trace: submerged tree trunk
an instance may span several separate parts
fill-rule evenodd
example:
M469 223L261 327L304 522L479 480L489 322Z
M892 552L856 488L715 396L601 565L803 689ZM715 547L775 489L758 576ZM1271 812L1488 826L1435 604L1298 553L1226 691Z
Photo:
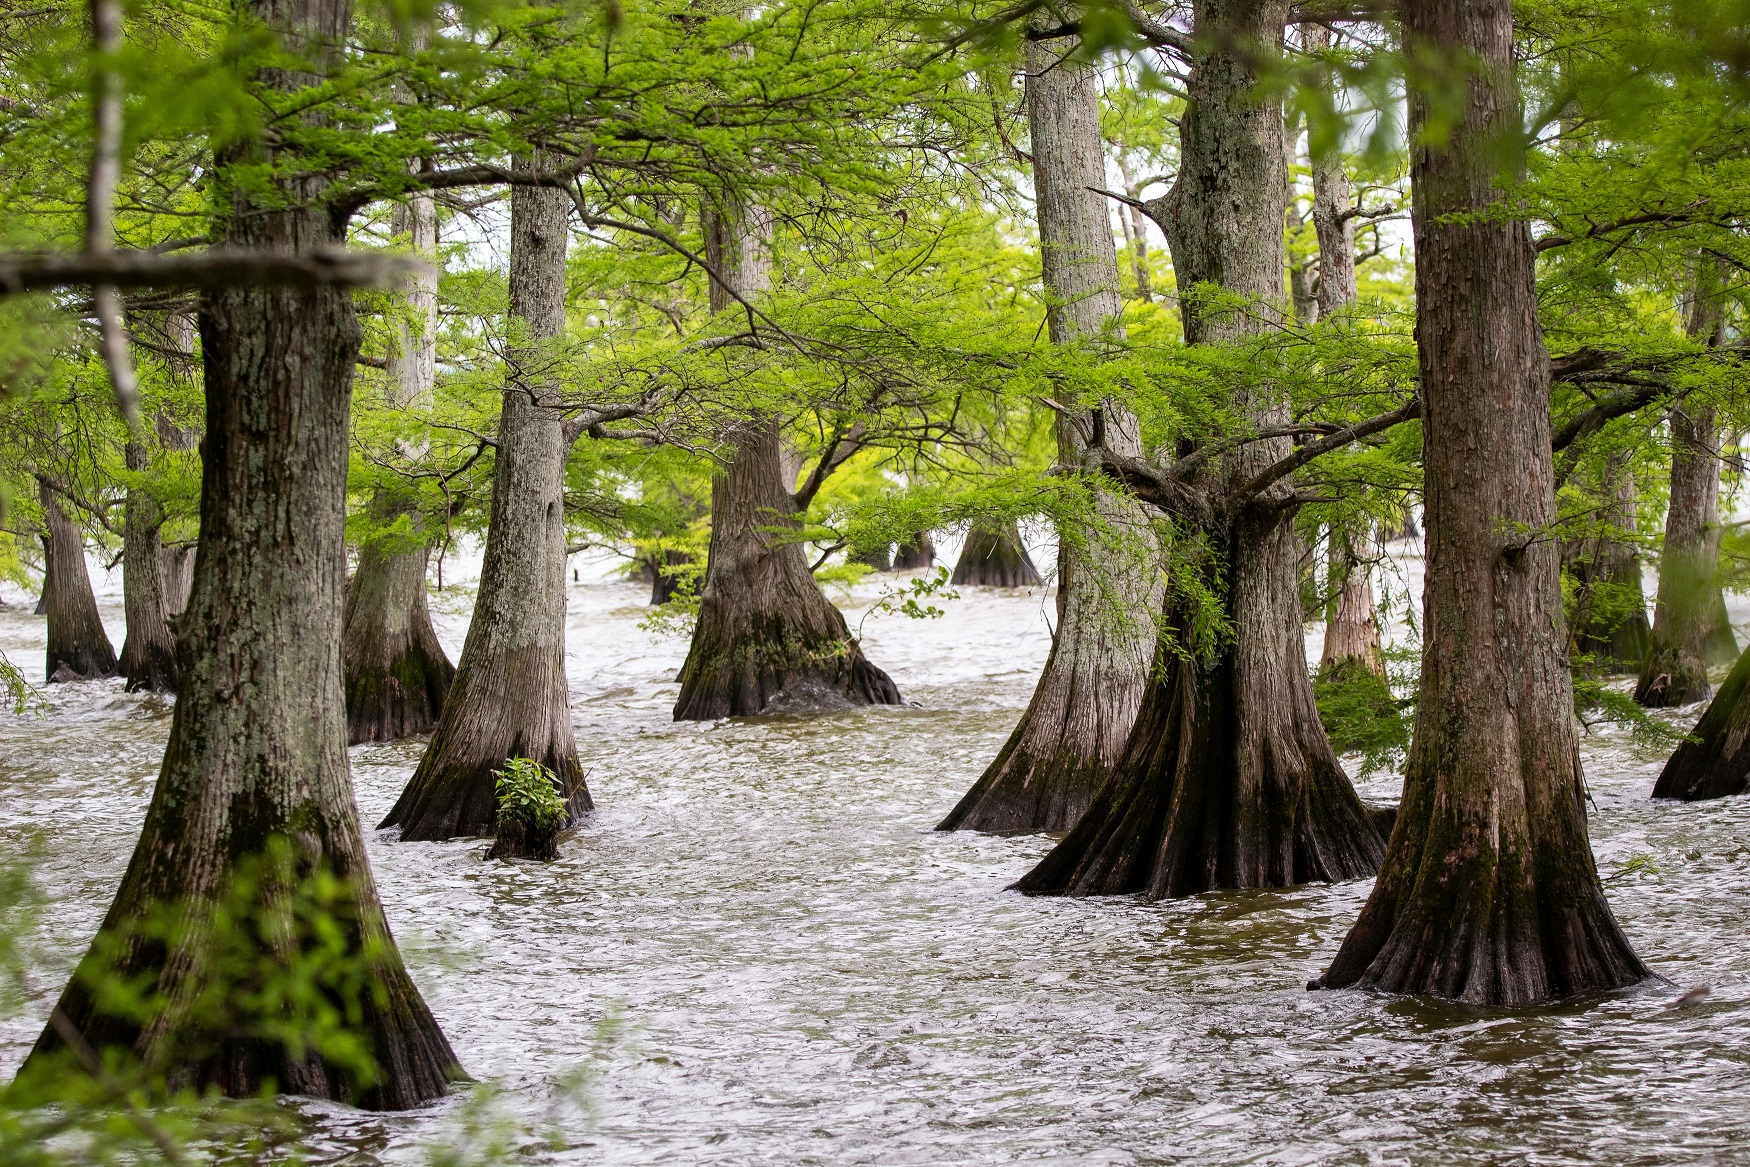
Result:
M566 548L564 502L564 471L571 440L558 407L556 340L564 331L566 304L565 274L569 200L563 191L518 185L512 191L511 256L511 318L525 330L526 340L512 358L500 416L487 544L472 619L454 681L431 740L414 774L381 827L400 826L402 840L432 840L492 834L497 818L496 772L509 758L528 758L556 774L573 820L593 808L577 755L565 671Z
M1602 517L1610 528L1590 538L1563 543L1563 555L1575 584L1570 625L1572 654L1586 659L1590 668L1605 675L1639 672L1648 654L1650 639L1640 562L1633 545L1618 535L1633 536L1636 525L1635 485L1622 456L1611 458L1600 490L1607 496L1607 511Z
M661 554L660 559L645 560L652 589L650 603L654 606L660 606L671 602L679 592L682 585L682 577L673 569L690 565L693 561L692 556L685 551L670 549Z
M1082 532L1060 531L1058 558L1058 624L1053 646L1029 704L998 756L937 828L1012 833L1065 830L1079 819L1111 771L1133 722L1144 689L1161 591L1158 549L1146 514L1134 498L1100 489L1094 497L1100 521ZM1096 345L1117 323L1122 307L1114 239L1102 198L1091 189L1105 186L1096 69L1060 56L1074 46L1062 40L1056 48L1036 41L1029 46L1026 88L1044 281L1054 300L1048 317L1051 339L1059 345ZM1136 418L1119 405L1105 402L1079 419L1126 455L1142 453ZM1086 447L1078 426L1060 417L1057 428L1060 463L1079 466ZM970 532L954 577L977 558Z
M839 610L825 597L810 570L801 544L788 535L799 527L795 480L776 418L754 416L726 433L727 457L713 479L711 536L699 611L673 714L675 720L702 720L780 712L809 713L876 704L901 704L902 698L889 676L867 660ZM770 287L770 215L755 206L711 216L707 244L714 266L741 296L751 298ZM725 311L735 303L728 290L712 281L712 310Z
M974 522L969 529L951 579L953 586L1029 587L1040 586L1043 581L1031 560L1014 522L998 525Z
M1279 483L1202 534L1212 576L1226 582L1222 600L1233 634L1212 644L1194 637L1195 613L1178 603L1166 611L1156 669L1113 777L1069 835L1015 886L1033 894L1182 896L1220 887L1268 887L1365 877L1373 872L1385 847L1373 814L1355 793L1319 722L1304 651L1298 569L1300 557L1286 482ZM1281 52L1288 0L1196 5L1197 58L1181 128L1181 167L1171 193L1149 205L1172 249L1188 344L1234 343L1272 327L1283 315L1283 225L1287 192L1280 105L1259 90L1259 63ZM1207 489L1221 499L1289 453L1288 438L1247 443L1205 473ZM1286 421L1286 406L1275 386L1237 385L1234 404L1260 429ZM1202 303L1186 290L1207 282L1250 302L1245 312Z
M1663 768L1654 787L1651 797L1698 801L1743 794L1750 786L1750 648L1742 655L1687 739L1680 743Z
M1706 700L1711 690L1707 673L1718 592L1716 543L1707 525L1711 498L1717 498L1718 482L1714 413L1710 406L1686 404L1673 413L1670 420L1673 443L1668 511L1651 642L1635 691L1635 700L1648 707L1673 707Z
M1404 0L1400 9L1408 51L1435 60L1479 59L1464 115L1447 145L1414 147L1412 169L1428 547L1422 680L1402 804L1385 862L1367 904L1319 985L1441 996L1485 1005L1525 1005L1620 987L1647 976L1608 909L1589 846L1561 605L1558 550L1542 533L1556 517L1546 358L1538 322L1532 246L1527 224L1487 213L1502 198L1500 141L1517 138L1520 124L1509 0ZM1425 123L1426 106L1412 96L1412 125Z
M126 634L119 664L128 691L174 692L177 680L175 646L163 576L164 555L160 537L162 518L158 503L146 490L130 487L126 495L124 517L124 599ZM145 469L145 453L139 442L131 439L126 445L127 468L136 472Z
M40 606L47 619L46 681L54 683L111 677L116 674L117 660L99 613L86 565L83 539L79 528L66 513L61 496L44 484L39 488L47 535L44 541L44 583Z
M204 295L201 320L208 425L201 488L201 546L178 647L181 687L159 780L133 857L95 943L55 1009L97 1051L117 1049L168 1070L168 1086L246 1096L266 1090L348 1101L379 1109L410 1109L439 1097L460 1073L455 1057L403 966L385 921L366 857L347 765L338 622L345 569L344 529L350 389L360 333L348 291L319 288L234 288ZM259 986L229 987L221 978L257 974L210 963L213 950L242 938L213 936L199 925L201 909L228 891L240 864L267 851L277 838L292 850L294 878L325 870L342 883L329 929L260 932L264 958L286 965L319 946L326 957L363 961L364 990L316 983L378 1065L377 1079L361 1084L316 1050L252 1032L247 1018L176 1008L150 1021L106 1005L89 987L108 973L175 1002L251 1000ZM300 253L341 243L310 168L289 166L307 177L285 180L275 203L255 207L233 187L222 241L230 246ZM256 9L272 26L329 46L342 44L350 20L347 0L282 0ZM194 930L163 944L128 930L158 908ZM235 165L272 162L258 151L229 146L216 154L215 178L222 184ZM51 1023L28 1060L52 1072L63 1038ZM249 918L271 922L290 890L270 881ZM267 82L290 88L319 80L306 72L267 71ZM105 963L112 941L119 959Z
M436 724L455 671L433 629L426 594L429 543L412 494L384 486L376 491L369 506L380 525L390 526L404 515L413 532L366 541L359 549L358 566L348 588L342 644L349 743L395 740L427 732ZM409 320L397 321L395 352L388 364L390 404L404 408L428 404L435 384L436 332L438 322L437 277L435 266L417 277L407 292ZM394 234L408 236L414 252L435 262L438 241L435 203L430 195L419 194L394 209Z
M893 570L892 545L888 544L878 547L854 551L850 557L851 562L867 566L879 572L885 572Z
M926 569L934 566L936 559L936 550L930 532L919 532L898 546L893 563L894 570L899 571Z

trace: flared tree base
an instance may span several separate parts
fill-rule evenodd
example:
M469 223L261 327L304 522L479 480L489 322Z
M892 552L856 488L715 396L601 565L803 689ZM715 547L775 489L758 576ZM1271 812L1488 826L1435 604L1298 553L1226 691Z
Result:
M125 690L131 692L174 693L177 685L177 670L174 645L167 641L144 641L131 634L124 643L118 670L126 679Z
M391 812L379 824L379 829L400 827L402 841L442 841L454 838L495 836L498 822L497 773L509 758L528 758L542 764L558 778L567 805L568 817L560 829L569 827L595 808L574 752L562 755L552 749L531 749L527 742L504 742L495 747L465 742L461 733L453 733L447 738L434 740Z
M436 723L456 671L440 648L435 656L416 645L409 645L399 658L387 664L347 671L345 691L349 745L378 741L394 741L430 732Z
M674 720L713 720L724 717L831 712L872 705L899 705L904 701L888 674L869 662L852 638L841 615L808 579L800 611L757 614L734 610L729 603L709 598L702 607L691 648L681 674L681 690L674 711Z
M1692 732L1671 755L1656 781L1651 797L1695 801L1740 795L1750 788L1750 698L1750 649L1740 658Z
M1376 814L1360 801L1309 710L1242 728L1234 715L1230 662L1171 660L1150 684L1119 765L1072 831L1013 888L1028 894L1077 896L1141 894L1151 899L1181 897L1223 888L1271 888L1363 878L1375 874L1385 850Z
M1068 831L1080 820L1112 770L1096 758L1067 753L1049 757L1034 756L1021 741L1022 731L1018 728L988 769L935 829L939 831L967 830L1002 835Z
M951 578L953 586L1024 587L1041 587L1043 580L1027 552L1014 523L1000 528L974 525L969 531Z
M500 822L492 845L485 857L489 859L500 860L526 859L544 861L556 860L559 856L558 843L560 828L538 829L526 827L519 823Z
M1707 700L1711 693L1711 685L1701 660L1692 653L1656 648L1644 661L1634 694L1634 701L1647 708L1674 708Z

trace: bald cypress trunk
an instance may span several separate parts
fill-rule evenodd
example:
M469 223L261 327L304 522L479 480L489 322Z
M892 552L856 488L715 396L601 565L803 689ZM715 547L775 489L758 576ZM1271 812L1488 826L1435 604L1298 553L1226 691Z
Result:
M1651 797L1696 801L1743 794L1750 786L1750 649L1745 650L1687 739L1680 743L1663 768L1655 784Z
M164 576L164 554L160 537L162 513L157 501L144 489L130 487L126 495L124 517L124 604L127 630L119 664L128 691L174 692L176 685L175 640L171 626ZM127 467L136 473L146 468L146 454L138 440L129 440L126 450Z
M68 516L65 501L44 483L38 490L46 526L44 583L40 607L47 620L46 681L53 683L111 677L118 669L115 653L101 620L88 574L82 535L76 523Z
M1346 533L1335 529L1330 533L1329 568L1335 593L1331 617L1326 626L1319 667L1321 671L1345 667L1352 662L1381 678L1386 676L1385 660L1376 615L1370 567L1356 552Z
M1602 674L1636 673L1642 668L1650 647L1650 629L1646 614L1641 564L1633 546L1617 534L1634 535L1636 521L1635 484L1622 456L1610 458L1600 490L1606 497L1603 518L1610 528L1586 539L1563 542L1563 555L1574 584L1570 633L1573 654L1586 659L1590 668Z
M1635 700L1649 707L1674 707L1708 699L1711 689L1707 673L1719 599L1716 538L1709 528L1710 501L1717 508L1718 473L1714 412L1711 406L1686 403L1673 412L1670 422L1673 443L1668 510L1650 647L1637 682Z
M1290 486L1281 482L1203 533L1207 578L1221 581L1233 635L1213 645L1193 639L1194 613L1175 603L1165 612L1163 640L1140 712L1112 777L1068 836L1015 886L1033 894L1182 896L1220 887L1268 887L1365 877L1373 872L1385 847L1372 813L1356 795L1319 722L1305 656ZM1259 88L1259 64L1282 50L1288 0L1213 0L1195 8L1199 51L1181 124L1181 169L1170 193L1149 206L1170 241L1188 343L1231 344L1269 328L1283 313L1283 225L1287 192L1280 106ZM1244 444L1202 474L1204 488L1220 499L1289 453L1287 438ZM1268 428L1288 420L1282 393L1267 383L1235 386L1235 404L1253 426ZM1249 300L1248 311L1212 310L1191 289L1207 283Z
M777 418L760 416L747 419L724 435L726 458L713 479L711 536L699 611L673 714L675 720L703 720L778 712L805 713L901 702L899 691L887 674L867 660L839 610L828 600L813 577L801 544L789 535L800 526L794 482ZM707 246L714 266L743 298L752 298L769 289L771 216L754 206L709 216ZM712 281L712 310L740 309L729 290Z
M1409 51L1445 60L1477 59L1482 67L1450 142L1413 148L1412 168L1428 551L1421 689L1400 812L1374 891L1321 983L1445 997L1486 1005L1525 1005L1620 987L1647 976L1606 905L1588 840L1561 603L1558 549L1541 534L1556 519L1546 358L1537 315L1534 255L1526 223L1487 213L1501 204L1501 142L1517 139L1520 123L1509 0L1404 0L1400 12ZM1412 124L1423 124L1427 109L1413 97Z
M1023 543L1016 523L996 524L974 522L969 529L951 579L953 586L1030 587L1040 586L1043 582Z
M934 566L936 559L936 550L930 532L919 532L899 545L894 560L894 570L899 571L926 569Z
M563 191L517 185L512 192L510 310L520 347L512 359L499 420L491 513L480 583L459 666L431 740L415 772L381 827L400 826L403 840L432 840L492 834L497 820L496 772L511 757L539 761L556 775L573 820L593 808L577 756L565 671L566 561L564 471L571 441L559 408L552 345L564 333L569 199Z
M364 850L347 763L339 644L350 390L360 334L349 292L321 289L243 288L206 293L200 313L208 424L201 488L201 545L177 660L182 685L159 778L135 852L101 929L120 949L110 968L100 936L55 1009L91 1045L165 1069L169 1085L241 1096L270 1090L404 1110L433 1100L459 1072L456 1059L407 973L387 927ZM238 938L211 936L201 924L204 908L227 893L240 864L267 851L276 839L290 847L294 878L326 870L342 885L329 930L268 929L292 889L272 881L261 885L249 919L261 921L262 957L283 966L303 948L364 962L365 992L326 982L305 986L330 1000L380 1068L367 1085L311 1048L264 1035L245 1018L183 1007L194 1001L230 1003L233 989L214 978L257 974L211 964L211 949ZM233 188L220 239L227 245L295 253L341 243L321 198L322 178L284 179L278 199L261 207ZM281 0L256 12L284 34L339 45L350 22L347 0ZM90 988L107 974L135 981L176 1006L147 1023L123 1009L112 1012ZM186 929L165 942L129 931L156 908L171 912ZM235 165L268 162L264 152L230 145L217 151L215 180L223 184ZM51 1023L24 1067L52 1067L63 1040ZM261 78L279 89L313 84L316 76L273 69Z
M1115 764L1143 694L1161 589L1156 546L1147 516L1134 499L1095 488L1099 519L1080 539L1059 537L1058 624L1053 646L1028 707L999 754L937 829L972 829L1006 834L1067 829L1079 819ZM1047 319L1054 344L1097 346L1109 333L1117 338L1121 298L1114 239L1103 198L1088 188L1105 186L1096 71L1084 64L1058 59L1074 46L1066 40L1029 45L1026 86L1044 284L1054 300ZM1140 455L1141 444L1135 417L1120 405L1105 403L1079 419L1115 450ZM1066 465L1080 465L1086 445L1078 427L1060 418L1057 428L1059 459Z
M434 631L425 592L429 548L422 518L410 493L385 486L376 491L369 506L379 524L389 526L405 515L413 533L369 540L360 547L357 568L348 588L342 644L350 743L398 739L428 732L437 721L455 672ZM417 277L408 293L407 311L415 320L397 322L396 350L389 362L389 404L405 408L429 404L435 381L437 310L437 274L435 268ZM409 237L413 250L435 263L438 239L435 203L429 195L415 195L394 210L394 234Z

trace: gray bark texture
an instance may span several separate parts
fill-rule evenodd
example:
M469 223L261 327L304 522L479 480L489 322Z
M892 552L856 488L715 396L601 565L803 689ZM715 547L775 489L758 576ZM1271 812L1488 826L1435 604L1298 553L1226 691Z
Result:
M800 525L794 482L777 418L754 416L725 434L726 456L713 480L711 537L699 611L673 715L675 720L713 720L721 717L830 711L866 705L902 703L899 691L887 674L867 660L839 610L825 597L810 570L802 545L790 536ZM769 288L771 275L771 217L756 205L715 213L708 217L708 257L737 294L751 300ZM730 289L712 281L713 311L740 310Z
M1635 700L1649 707L1679 706L1707 699L1711 691L1707 670L1719 596L1717 525L1707 521L1717 510L1718 472L1716 423L1712 406L1687 401L1671 414L1672 451L1669 498L1651 643L1635 689Z
M176 685L175 641L164 577L165 554L161 542L162 512L156 499L143 489L129 488L124 504L124 539L123 556L126 633L118 670L125 677L127 691L174 692ZM125 454L129 470L138 472L146 467L146 452L139 441L130 439Z
M1750 648L1743 654L1688 737L1680 743L1659 774L1651 797L1696 801L1744 794L1750 787Z
M894 570L899 571L926 569L934 566L936 559L936 549L930 533L926 531L918 533L899 545L894 558Z
M342 644L350 744L405 738L430 731L437 722L455 671L433 629L425 590L429 547L422 534L424 522L410 493L383 486L376 491L369 505L378 521L387 526L405 514L414 529L414 537L369 541L360 547L357 568L348 588ZM415 278L406 292L405 316L395 321L396 344L388 363L391 404L404 408L429 405L435 384L436 336L438 321L437 276L435 265ZM393 233L409 238L413 251L435 263L438 243L436 207L430 195L416 195L393 210Z
M511 757L539 761L557 776L573 820L593 808L577 756L565 671L566 559L564 473L570 442L557 401L554 341L563 334L566 308L565 268L570 200L562 190L517 185L512 192L510 315L517 334L500 416L487 544L472 619L454 680L431 740L412 778L381 827L400 826L403 840L432 840L492 834L497 820L496 772Z
M1501 140L1518 138L1520 123L1509 0L1402 0L1400 15L1409 52L1480 63L1460 120L1446 144L1415 146L1411 156L1428 547L1421 688L1400 811L1374 891L1319 985L1439 996L1490 1006L1526 1005L1618 988L1648 975L1609 911L1589 846L1562 610L1558 548L1543 533L1556 517L1546 358L1537 313L1534 252L1526 222L1487 213L1501 203ZM1428 117L1423 99L1412 95L1412 131Z
M1183 896L1223 887L1269 887L1366 877L1374 872L1385 847L1372 812L1358 799L1319 722L1304 650L1299 590L1299 548L1291 520L1290 485L1280 482L1203 535L1227 590L1224 598L1234 635L1215 647L1163 641L1134 727L1114 773L1069 835L1015 886L1032 894ZM1188 344L1241 342L1281 321L1285 264L1283 225L1288 194L1281 106L1260 87L1260 65L1282 51L1288 0L1212 0L1196 5L1197 53L1181 128L1181 167L1172 190L1149 207L1170 243ZM1289 453L1287 438L1247 443L1209 469L1201 485L1219 499ZM1253 427L1277 426L1288 419L1281 393L1268 383L1235 385L1234 402ZM1249 301L1244 311L1213 310L1199 289L1208 284ZM1163 637L1180 637L1195 615L1175 602L1165 612Z
M348 291L321 287L215 289L204 294L200 318L207 415L201 494L201 543L178 648L181 688L158 781L140 838L98 940L55 1007L89 1045L165 1069L170 1087L248 1096L265 1090L353 1102L374 1109L411 1109L441 1096L460 1073L455 1057L411 980L389 933L365 853L347 762L339 635L345 556L344 531L350 392L360 333ZM244 1019L183 1008L198 1000L230 1000L205 956L215 942L199 925L203 906L226 894L240 861L263 854L277 838L291 848L297 877L327 870L344 888L332 918L344 952L366 958L370 991L348 994L344 986L317 985L352 1022L380 1072L366 1084L312 1050L232 1028ZM264 150L230 145L216 151L214 177L228 201L223 243L295 257L342 242L320 198L324 180L314 175L284 180L275 202L259 207L224 181L238 163L273 161ZM351 22L348 0L275 0L255 13L289 38L341 45ZM172 1003L169 1011L149 1023L108 1011L89 987L107 974L137 980ZM128 930L156 907L173 912L190 930L162 944ZM317 939L310 930L263 931L264 956L284 963ZM24 1067L51 1064L63 1038L51 1022ZM262 82L285 90L315 84L319 76L273 69L261 73ZM272 881L259 888L261 919L286 903L288 889ZM105 968L105 937L119 945L119 959Z
M1097 521L1077 539L1064 531L1059 538L1057 635L1029 705L996 759L937 828L978 830L1005 834L1065 830L1077 822L1111 772L1134 721L1147 677L1162 587L1150 520L1141 505L1121 492L1096 490ZM1116 333L1122 306L1114 238L1103 197L1088 189L1105 187L1096 71L1065 56L1073 43L1030 43L1025 82L1044 282L1052 301L1047 320L1054 344L1096 344L1110 331ZM1105 402L1080 419L1112 449L1140 456L1140 435L1134 414L1117 403ZM1060 462L1080 465L1086 445L1077 426L1060 417L1057 427Z
M45 675L47 682L54 683L111 677L117 672L117 660L99 613L86 564L83 537L77 524L69 517L62 497L45 484L39 490L46 531L44 539L44 585L39 609L47 617Z
M1353 660L1380 678L1386 677L1386 667L1376 615L1370 565L1357 554L1348 536L1340 530L1330 532L1328 561L1332 584L1336 589L1331 616L1326 626L1319 668L1322 672Z

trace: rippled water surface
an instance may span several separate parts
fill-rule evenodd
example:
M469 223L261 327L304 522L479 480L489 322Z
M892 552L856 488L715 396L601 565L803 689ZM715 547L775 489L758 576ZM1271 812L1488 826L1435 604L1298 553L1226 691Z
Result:
M677 725L668 720L685 643L642 632L644 588L587 579L569 595L572 711L597 810L550 865L484 862L481 843L403 844L377 834L370 845L386 908L415 977L469 1072L503 1087L497 1108L530 1132L511 1139L516 1161L619 1164L1202 1163L1750 1163L1750 798L1679 807L1646 799L1659 763L1635 756L1618 734L1586 739L1593 839L1618 915L1638 949L1668 981L1586 1006L1496 1015L1347 993L1306 993L1364 900L1366 883L1164 902L1031 900L1003 891L1049 844L930 831L978 774L1021 713L1050 640L1039 593L968 592L941 621L870 620L868 650L916 705L809 719ZM53 898L30 1010L0 1024L0 1072L14 1070L106 905L131 849L168 727L168 704L106 682L53 687L44 716L0 719L0 848L17 855L39 831L47 844L40 879ZM465 1103L457 1098L423 1113L385 1117L309 1105L308 1157L320 1163L420 1162L433 1142L456 1143ZM422 742L353 750L358 805L368 826L384 814L413 768ZM14 596L0 616L0 648L40 677L43 622ZM458 652L469 593L439 595L441 635ZM1701 1006L1671 1008L1679 988L1713 986ZM112 583L102 599L118 647L122 619ZM1394 780L1364 782L1368 797L1395 800Z

